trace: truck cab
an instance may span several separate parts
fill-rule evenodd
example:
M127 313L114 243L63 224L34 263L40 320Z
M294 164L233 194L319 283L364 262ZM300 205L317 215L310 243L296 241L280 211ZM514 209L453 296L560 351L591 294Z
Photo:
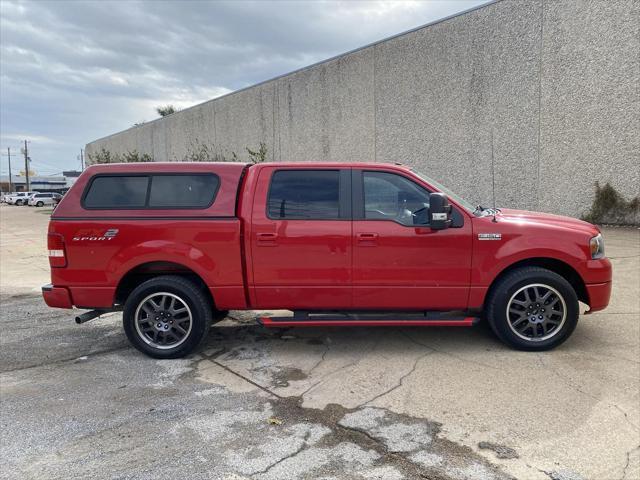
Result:
M110 310L122 309L125 331L135 347L152 356L171 359L191 353L201 343L213 321L223 319L227 310L290 309L292 317L258 317L265 326L435 326L471 326L484 317L501 340L517 349L544 350L564 343L578 323L579 300L595 311L607 307L611 289L611 263L605 258L603 238L596 226L574 219L546 214L475 206L426 176L406 166L374 163L144 163L89 166L56 208L48 230L52 283L43 289L46 303L53 307L90 309L80 321Z

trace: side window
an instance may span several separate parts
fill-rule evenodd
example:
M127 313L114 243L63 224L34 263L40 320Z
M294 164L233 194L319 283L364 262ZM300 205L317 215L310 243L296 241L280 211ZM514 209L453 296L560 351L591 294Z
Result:
M104 209L113 208L145 208L147 190L149 179L147 176L97 176L92 181L84 199L83 203L86 208Z
M369 219L394 221L407 226L428 224L429 214L429 193L422 187L402 176L384 172L364 171L363 175L364 203L364 218Z
M220 181L218 175L208 174L173 174L96 176L91 182L83 200L83 207L90 209L170 209L207 208L213 203L219 187Z
M202 175L154 175L152 178L149 201L149 208L205 208L211 205L217 192L219 185L219 178L215 175L208 174Z
M267 216L272 219L340 219L340 170L281 170L275 172L272 177L268 197Z

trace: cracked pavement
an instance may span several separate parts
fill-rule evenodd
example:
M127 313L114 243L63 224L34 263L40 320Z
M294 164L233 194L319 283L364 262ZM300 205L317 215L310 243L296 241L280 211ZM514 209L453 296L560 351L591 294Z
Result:
M0 206L0 360L0 449L4 463L0 478L73 478L308 479L560 479L640 479L640 233L639 229L604 228L608 254L614 265L614 294L608 310L582 317L572 338L555 351L540 353L515 352L502 345L484 325L472 329L412 328L320 328L269 330L257 325L251 312L235 312L213 329L202 351L187 360L155 361L130 348L122 331L120 314L111 314L78 327L71 312L46 308L36 289L48 281L45 238L47 216L34 208Z

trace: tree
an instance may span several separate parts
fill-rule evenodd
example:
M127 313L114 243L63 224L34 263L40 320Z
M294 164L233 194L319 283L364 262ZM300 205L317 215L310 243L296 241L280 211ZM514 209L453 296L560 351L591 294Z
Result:
M175 113L178 111L173 105L169 104L165 106L160 106L156 107L156 110L158 114L162 117Z

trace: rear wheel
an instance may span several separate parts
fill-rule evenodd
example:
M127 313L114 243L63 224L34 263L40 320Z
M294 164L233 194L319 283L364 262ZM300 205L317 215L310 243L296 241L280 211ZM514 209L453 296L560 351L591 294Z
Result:
M185 356L197 349L207 335L213 320L211 303L196 283L182 277L166 275L153 278L144 282L134 289L126 300L123 315L123 326L128 339L140 351L154 358L177 358Z
M487 318L492 329L502 341L518 349L534 351L548 350L562 344L571 334L577 325L579 310L577 295L568 281L554 272L539 267L527 267L512 271L496 283L492 288L487 301Z

